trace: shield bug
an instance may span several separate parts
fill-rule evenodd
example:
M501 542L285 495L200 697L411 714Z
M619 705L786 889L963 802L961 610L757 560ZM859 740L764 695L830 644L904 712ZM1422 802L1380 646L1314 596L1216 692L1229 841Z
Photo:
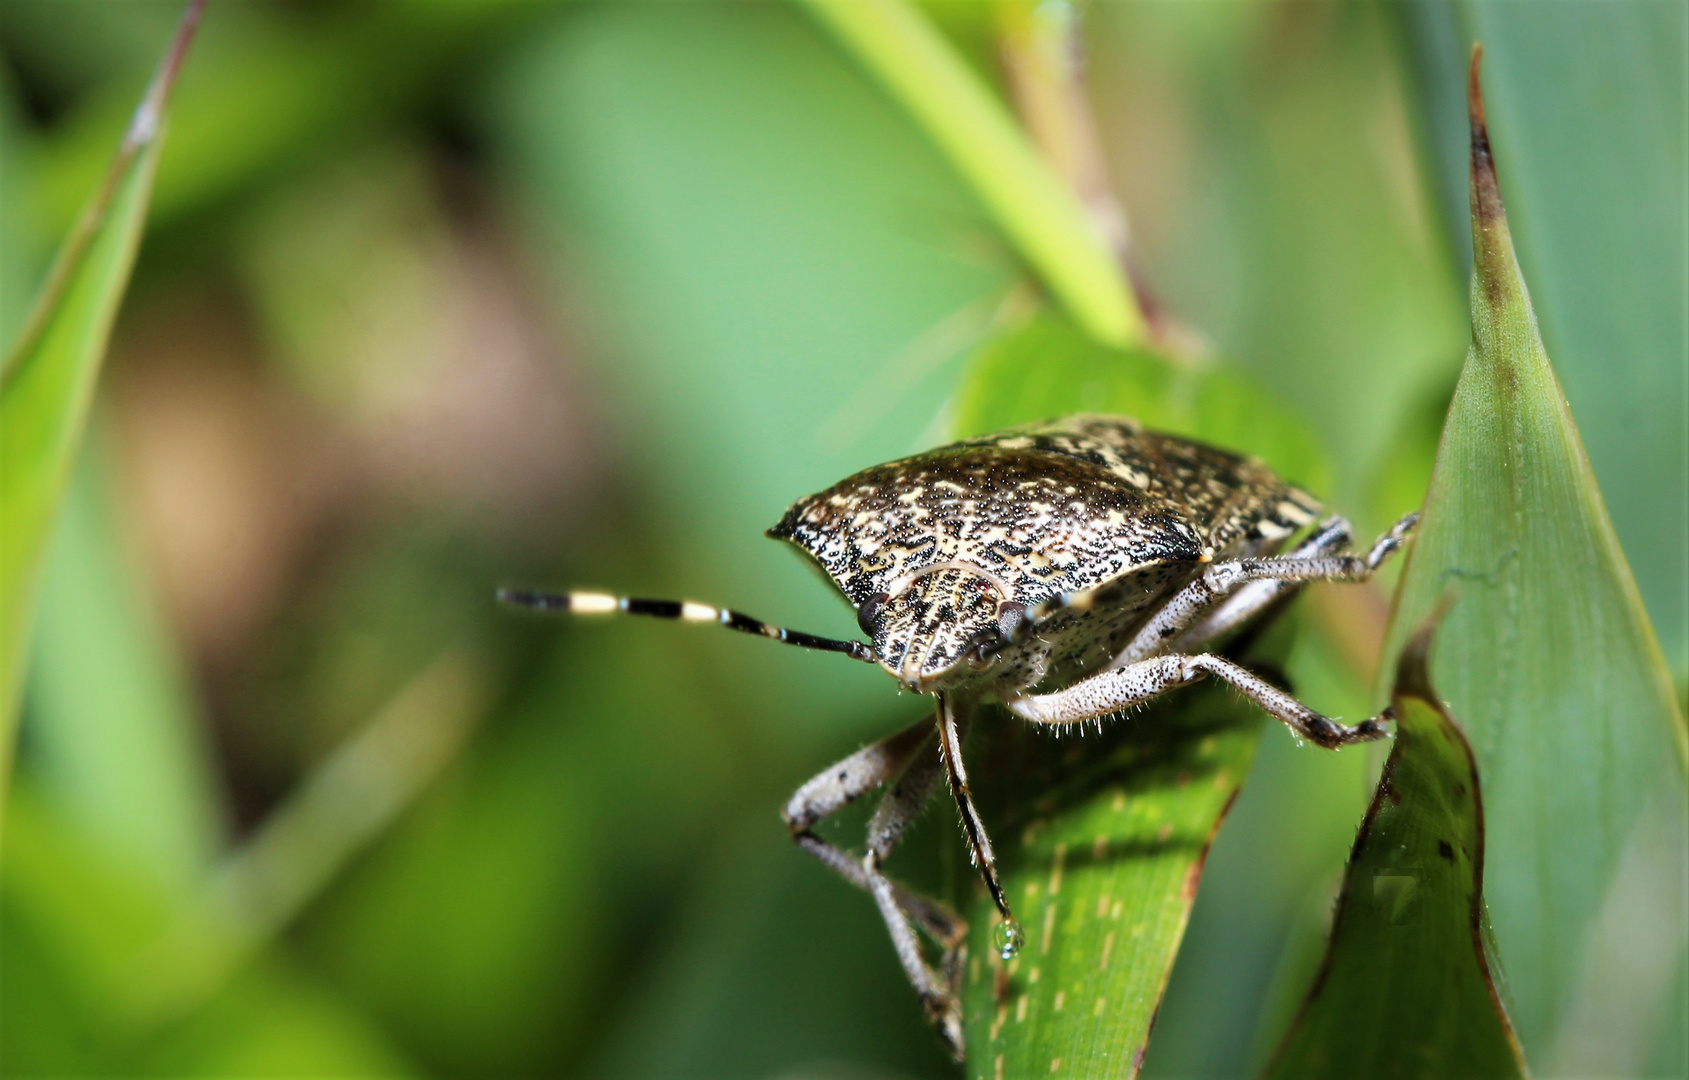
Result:
M505 590L500 597L517 605L582 614L626 613L710 623L877 664L911 691L935 697L936 716L853 753L801 785L782 811L794 842L875 899L905 972L955 1056L963 1056L957 983L965 925L946 905L901 887L880 867L943 778L957 804L973 860L1000 914L995 943L1006 959L1020 947L1021 934L1000 883L990 839L973 803L961 748L979 705L994 700L1025 721L1055 727L1095 721L1205 676L1223 679L1307 740L1329 748L1385 736L1384 715L1348 727L1321 715L1247 669L1202 649L1310 580L1363 581L1403 542L1417 520L1409 514L1362 555L1351 554L1350 525L1340 517L1326 518L1284 555L1283 542L1314 522L1320 504L1252 458L1145 429L1129 418L1078 415L960 442L865 470L794 504L767 535L791 542L817 563L853 606L867 642L825 638L772 626L731 610L690 602L633 599L592 592L552 594ZM817 823L880 786L887 788L869 822L864 856L851 854L815 833ZM916 928L935 940L942 955L936 971L922 950Z

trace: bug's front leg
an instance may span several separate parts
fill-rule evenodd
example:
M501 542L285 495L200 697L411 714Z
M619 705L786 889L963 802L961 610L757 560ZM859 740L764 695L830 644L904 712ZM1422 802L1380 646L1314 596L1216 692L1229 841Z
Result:
M879 868L928 801L943 772L937 747L938 736L926 720L837 762L802 786L785 807L784 814L795 843L853 884L871 894L883 917L902 967L958 1061L962 1055L961 1010L956 990L966 925L942 903L914 893L888 878ZM877 786L891 782L868 826L867 853L861 860L816 835L811 827ZM943 948L942 976L928 967L911 924L911 919Z
M1160 655L1095 675L1061 691L1043 695L1024 695L1004 702L1017 715L1034 723L1057 725L1077 723L1107 715L1133 704L1140 703L1208 674L1224 680L1301 736L1328 748L1385 737L1388 712L1349 727L1326 717L1236 663L1211 653Z
M904 808L916 803L916 793L911 782L932 769L916 770L910 763L920 753L936 766L937 756L931 745L936 737L925 719L856 752L826 768L798 789L781 812L795 843L858 888L871 891L863 860L814 834L812 827L893 778L898 781L877 811L868 831L872 848L878 835L879 858L883 860L926 799L936 778L930 779L913 810L893 829L883 819L889 807ZM949 947L966 932L960 920L943 905L891 883L905 913L936 941Z
M940 695L938 710L939 749L953 796L958 806L972 859L1004 921L1004 925L1011 936L1019 932L1004 893L989 836L973 802L962 756L961 746L971 722L975 702L961 700L952 695Z

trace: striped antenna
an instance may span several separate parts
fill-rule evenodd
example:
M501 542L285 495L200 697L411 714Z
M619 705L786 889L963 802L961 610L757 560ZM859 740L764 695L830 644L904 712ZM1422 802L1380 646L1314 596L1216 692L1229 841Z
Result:
M688 601L640 599L593 592L550 593L501 588L497 594L499 600L508 604L543 611L557 611L577 615L625 614L697 623L712 623L734 630L805 648L844 654L871 664L876 662L870 647L863 642L822 637L771 625L737 611Z

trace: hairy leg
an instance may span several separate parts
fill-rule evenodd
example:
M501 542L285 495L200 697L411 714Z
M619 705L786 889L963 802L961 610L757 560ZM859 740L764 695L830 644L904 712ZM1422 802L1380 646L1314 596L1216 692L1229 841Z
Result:
M1288 594L1299 590L1305 582L1279 579L1267 579L1243 583L1199 615L1196 620L1175 635L1167 652L1188 652L1193 651L1243 625ZM1304 559L1344 553L1351 542L1351 528L1347 520L1338 515L1325 519L1298 547L1285 554L1285 558ZM1125 662L1142 658L1133 656Z
M1282 591L1315 580L1360 582L1370 578L1380 564L1401 545L1417 523L1417 514L1407 515L1380 538L1365 557L1326 552L1347 546L1347 523L1340 518L1327 520L1305 544L1288 555L1217 562L1173 597L1139 631L1109 666L1114 671L1177 647L1190 648L1235 625L1277 598Z
M955 1057L962 1056L961 1012L956 983L960 969L959 952L967 928L944 904L912 892L887 877L879 868L927 803L943 772L934 729L924 720L835 764L802 786L783 811L794 841L851 883L869 892L879 909L905 973ZM869 822L866 855L859 859L816 835L811 826L886 782L890 785ZM943 947L942 974L932 971L923 954L911 920Z
M1054 725L1077 723L1110 714L1207 675L1223 679L1303 737L1328 748L1380 738L1387 734L1383 722L1389 717L1387 713L1348 727L1324 716L1234 662L1209 653L1158 655L1095 675L1061 691L1043 695L1024 695L1004 702L1013 713L1035 723Z
M888 855L903 830L919 812L917 797L923 806L937 773L936 737L926 719L860 750L821 771L792 795L782 813L795 843L858 888L871 891L863 861L812 832L813 826L885 783L897 781L885 799L901 811L902 821L894 828L881 820L887 806L884 801L873 822L880 822L880 858ZM946 906L891 883L902 908L927 933L947 948L962 936L963 924ZM923 793L917 790L914 774L932 774ZM871 848L877 831L872 822L869 831Z

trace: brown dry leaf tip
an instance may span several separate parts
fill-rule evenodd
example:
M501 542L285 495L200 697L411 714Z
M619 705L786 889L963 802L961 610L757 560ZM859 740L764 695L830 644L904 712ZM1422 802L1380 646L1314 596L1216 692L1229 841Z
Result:
M1487 123L1481 87L1481 70L1483 51L1482 42L1474 42L1469 59L1469 114L1474 152L1488 154Z
M1491 301L1499 301L1502 281L1507 277L1507 264L1511 262L1511 244L1507 232L1505 210L1500 193L1488 131L1480 78L1483 52L1481 43L1474 43L1471 55L1468 80L1470 135L1470 191L1475 267Z

